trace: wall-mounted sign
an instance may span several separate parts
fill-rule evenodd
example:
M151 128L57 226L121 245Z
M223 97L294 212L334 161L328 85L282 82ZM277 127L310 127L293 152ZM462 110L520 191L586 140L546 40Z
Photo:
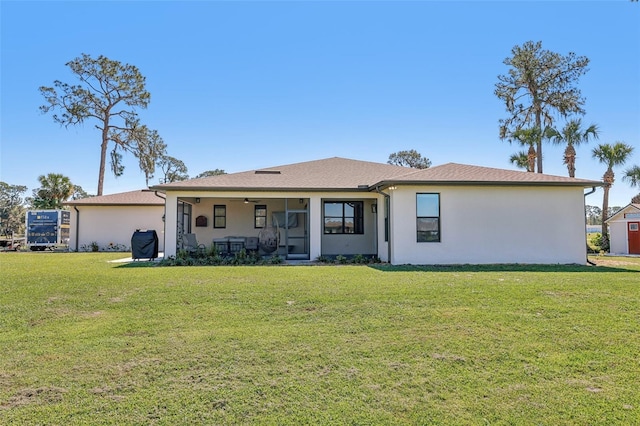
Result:
M196 217L196 227L207 227L208 220L206 216L201 215L201 216Z

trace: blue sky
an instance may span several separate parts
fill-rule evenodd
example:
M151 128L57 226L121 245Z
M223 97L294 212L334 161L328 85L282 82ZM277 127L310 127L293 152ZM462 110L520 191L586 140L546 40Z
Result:
M233 172L336 156L385 163L392 152L415 148L435 165L453 162L514 169L507 158L521 148L498 139L498 120L507 116L502 103L493 95L497 76L509 70L503 63L513 47L530 40L543 42L543 48L564 54L572 51L590 58L590 70L577 84L586 98L584 124L598 123L601 131L600 143L625 142L637 148L628 165L640 163L640 4L624 0L592 2L423 1L391 2L343 1L129 2L15 2L1 1L1 136L0 181L36 188L38 174L63 173L90 193L96 193L100 135L91 123L65 130L37 109L44 101L37 88L58 79L73 84L77 82L64 63L85 53L136 65L146 78L152 101L147 109L139 111L142 122L157 130L167 144L169 154L185 162L192 177L203 171L218 168ZM145 188L145 179L132 155L127 157L124 177L105 176L104 194ZM593 143L578 147L577 177L600 180L605 168L590 157ZM639 190L620 180L624 167L616 169L617 180L611 192L610 205L626 205ZM544 146L544 172L566 176L561 146ZM587 199L587 204L602 205L601 190Z

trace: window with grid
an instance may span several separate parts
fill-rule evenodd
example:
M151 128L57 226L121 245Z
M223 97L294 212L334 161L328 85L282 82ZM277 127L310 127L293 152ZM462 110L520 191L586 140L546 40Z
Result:
M214 205L214 228L226 228L226 205Z
M254 211L254 227L257 228L263 228L266 226L267 214L267 209L266 205L256 205Z

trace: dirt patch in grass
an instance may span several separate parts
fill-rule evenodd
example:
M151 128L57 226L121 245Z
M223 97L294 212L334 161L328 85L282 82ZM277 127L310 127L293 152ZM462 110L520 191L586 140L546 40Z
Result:
M603 256L599 256L597 257L591 257L590 261L594 263L598 266L608 267L627 266L636 266L640 265L640 258L610 258Z
M59 387L42 387L40 388L32 389L28 388L20 390L6 401L0 404L0 410L33 404L54 403L61 402L63 397L67 390Z

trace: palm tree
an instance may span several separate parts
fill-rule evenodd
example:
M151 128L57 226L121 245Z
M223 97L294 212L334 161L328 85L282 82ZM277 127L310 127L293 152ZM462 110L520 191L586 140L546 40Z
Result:
M34 190L34 194L33 207L37 208L52 209L57 209L62 208L62 203L68 199L73 195L75 187L71 182L69 178L61 174L50 173L47 175L40 175L38 179L41 185L40 189Z
M622 177L623 181L628 181L632 187L634 187L638 185L640 185L640 166L636 165L635 165L624 171L625 175Z
M511 155L509 161L517 167L517 168L526 170L530 173L530 165L527 152L525 151L520 151ZM535 156L534 159L535 162Z
M633 147L622 142L616 142L612 145L608 144L601 144L592 150L592 156L600 161L599 162L607 165L607 169L603 176L604 188L603 186L604 193L603 198L602 219L603 227L602 231L603 243L603 248L608 248L608 233L606 230L606 221L608 218L608 205L609 191L614 182L615 178L613 167L624 164L627 160L633 151Z
M537 153L535 148L538 141L541 139L542 135L540 128L536 127L524 129L518 129L511 134L510 139L516 140L522 146L529 146L527 153L522 152L517 155L525 154L527 159L527 163L525 167L528 172L535 172ZM509 159L513 163L513 156Z
M554 129L549 129L547 136L551 139L554 144L566 144L564 155L564 164L567 165L569 177L575 177L575 166L576 152L574 147L582 143L588 143L590 139L598 139L599 134L597 125L593 124L585 129L581 129L581 119L575 119L567 122L563 129L560 132Z
M635 165L624 171L625 175L622 177L623 181L628 181L632 187L640 186L640 166ZM640 193L632 198L631 202L636 204L640 204Z

